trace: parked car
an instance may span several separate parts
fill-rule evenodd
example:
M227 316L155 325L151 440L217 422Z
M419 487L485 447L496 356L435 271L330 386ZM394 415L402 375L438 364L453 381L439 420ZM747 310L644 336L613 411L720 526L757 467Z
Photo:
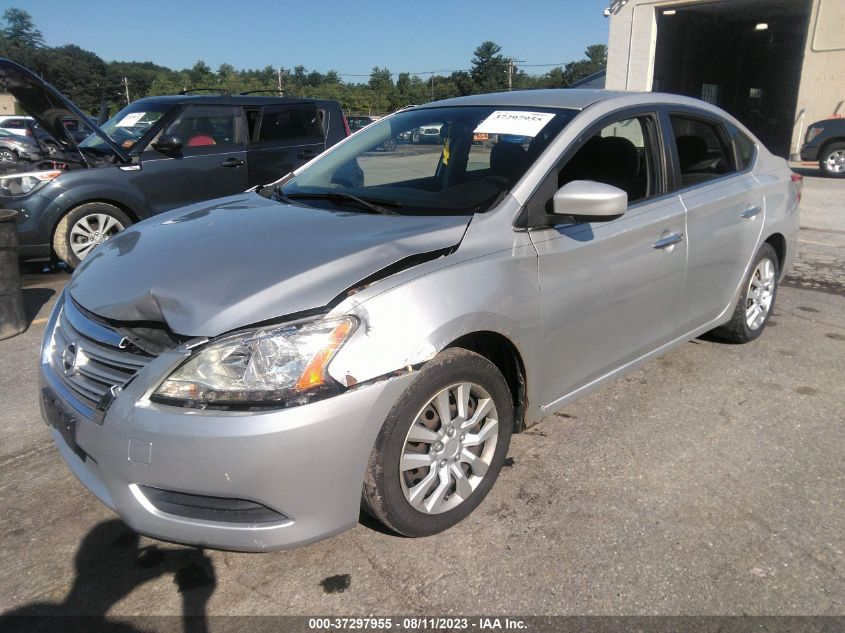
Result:
M422 126L412 133L412 143L441 143L441 130L444 122L432 122L432 123Z
M370 116L347 116L346 118L351 132L356 132L361 129L374 122L378 119Z
M353 133L379 120L382 117L362 116L347 117L349 129ZM388 138L381 144L375 148L375 151L381 151L392 152L397 150L397 139L393 138Z
M189 95L150 97L133 102L100 127L92 124L71 102L26 69L10 61L0 59L0 81L60 145L60 151L49 158L53 161L34 170L26 166L17 176L6 173L0 181L0 206L23 211L18 228L22 257L28 259L55 256L75 268L93 248L135 222L189 203L232 194L276 179L308 161L347 135L340 105L335 101L270 97L215 95ZM73 117L94 133L78 143L63 121Z
M845 178L845 118L832 118L813 123L808 127L805 138L805 142L801 148L801 160L806 161L818 161L821 171L828 176L839 178Z
M13 163L21 160L30 162L43 159L45 154L40 145L30 137L14 134L0 128L0 163Z
M408 536L431 535L453 526L473 511L492 487L507 455L511 435L626 372L706 331L740 344L760 337L772 312L779 282L795 256L801 179L728 113L701 101L674 95L577 90L542 90L480 95L437 102L393 114L357 133L270 187L164 213L130 228L99 247L83 262L59 298L47 325L41 360L41 402L56 445L73 473L133 529L164 540L230 549L260 551L312 542L356 525L361 505L390 529ZM404 131L446 125L449 140L440 148L368 158L373 148ZM529 146L501 141L489 150L472 144L475 133L523 135ZM358 161L364 176L358 185L341 184L348 164Z

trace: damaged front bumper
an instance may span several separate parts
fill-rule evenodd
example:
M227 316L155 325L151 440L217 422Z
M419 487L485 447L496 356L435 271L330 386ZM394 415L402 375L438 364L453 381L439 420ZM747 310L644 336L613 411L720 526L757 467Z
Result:
M163 540L209 547L246 551L263 551L301 545L330 536L358 523L361 489L366 465L377 434L390 409L414 375L397 376L354 388L331 398L287 409L244 412L200 410L157 404L149 400L150 391L185 357L173 350L156 357L131 380L100 417L73 404L78 402L58 372L63 371L46 354L41 365L42 409L63 458L80 481L136 531ZM56 309L47 329L52 332L58 313Z

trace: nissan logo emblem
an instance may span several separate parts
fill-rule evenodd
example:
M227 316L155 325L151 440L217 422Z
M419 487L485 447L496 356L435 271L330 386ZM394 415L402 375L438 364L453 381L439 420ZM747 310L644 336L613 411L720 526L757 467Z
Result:
M66 375L71 375L75 369L77 361L77 348L74 343L70 343L64 350L61 357L63 370Z

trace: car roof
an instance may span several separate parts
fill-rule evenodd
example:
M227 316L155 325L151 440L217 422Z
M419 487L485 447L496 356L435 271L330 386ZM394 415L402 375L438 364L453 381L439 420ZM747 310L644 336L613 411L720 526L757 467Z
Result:
M417 106L416 109L446 106L484 106L507 107L540 107L582 110L596 103L611 100L617 102L620 107L645 104L672 104L693 106L724 115L723 111L703 101L679 95L653 92L615 91L598 89L561 89L526 90L483 94L453 98Z
M167 95L147 97L138 100L132 103L176 105L183 104L241 105L251 105L255 106L270 105L278 105L327 102L326 100L311 98L261 96L243 95L227 95L216 94L212 95Z

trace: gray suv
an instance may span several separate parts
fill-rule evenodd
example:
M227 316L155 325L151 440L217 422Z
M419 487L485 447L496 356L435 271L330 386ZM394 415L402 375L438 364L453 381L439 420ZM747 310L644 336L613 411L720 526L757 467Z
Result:
M92 251L69 282L47 325L41 360L41 404L58 449L76 477L138 532L171 541L258 552L315 541L356 525L361 507L400 534L423 537L451 527L474 510L489 492L506 458L511 435L650 359L709 330L734 343L752 341L765 329L781 279L795 255L801 179L730 115L701 101L672 95L581 90L550 90L482 95L438 102L395 113L361 130L271 187L171 211L135 225ZM374 152L386 139L436 123L443 143ZM472 142L479 133L497 137L492 148ZM343 174L356 163L363 177L353 184Z
M153 97L136 100L97 129L71 102L26 69L10 61L0 59L0 83L62 146L45 162L21 165L0 175L0 206L22 211L18 227L23 259L55 257L76 268L93 248L139 220L189 203L229 195L278 179L349 135L340 105L335 101L253 96L187 95ZM71 119L85 121L93 133L79 143L64 121Z

